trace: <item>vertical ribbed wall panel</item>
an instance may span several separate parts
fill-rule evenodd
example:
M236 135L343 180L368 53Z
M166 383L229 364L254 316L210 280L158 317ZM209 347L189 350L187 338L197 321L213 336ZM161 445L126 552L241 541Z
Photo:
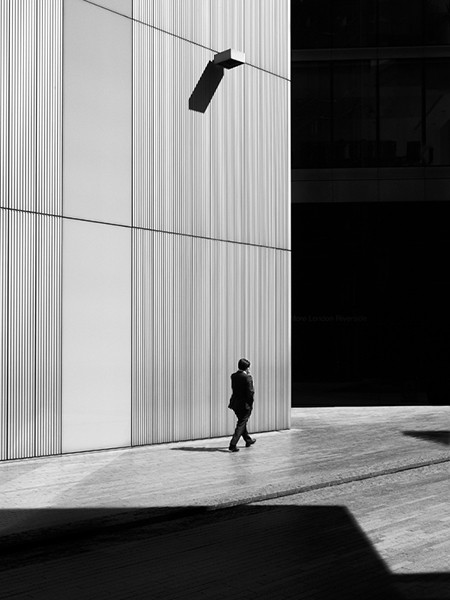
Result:
M246 204L245 186L244 158L246 149L245 130L245 71L242 67L226 72L210 108L211 116L211 235L215 238L238 241L252 241L245 235L244 208ZM258 215L252 214L252 220L258 222Z
M0 460L7 459L7 386L8 378L7 367L8 345L7 328L8 316L8 225L9 215L7 211L0 209ZM9 2L0 2L0 174L0 206L8 206L9 156L9 47L10 42L9 35Z
M143 231L134 231L133 339L133 445L225 435L233 429L233 414L227 408L230 392L230 374L236 369L238 358L245 356L251 360L257 390L255 410L252 419L252 431L262 431L289 426L289 381L289 285L288 281L290 253L273 249Z
M255 401L255 410L252 419L252 429L257 430L267 430L273 427L275 420L275 410L276 400L274 390L278 356L275 339L275 251L271 249L246 246L245 259L245 337L249 360L251 360L256 392Z
M35 210L36 206L36 27L37 3L33 0L16 0L10 3L10 86L9 111L10 115L9 138L10 169L9 176L9 207L27 210Z
M61 200L62 149L61 145L62 137L62 0L40 0L38 4L37 25L37 134L37 211L59 215L62 213Z
M4 207L9 206L9 70L10 64L9 55L10 37L9 33L10 27L10 18L9 1L4 1L0 3L0 174L0 207Z
M8 255L9 223L9 212L0 208L0 460L7 459L7 422L8 408L7 404L8 396Z
M61 238L62 221L57 218L39 216L37 222L36 257L36 271L37 275L36 286L36 456L61 453L61 289L61 255L62 251Z
M274 426L278 429L290 427L291 385L291 253L287 251L276 251L275 284L276 303L275 316L276 320L275 331L275 340L277 363L275 396L276 400L276 418Z
M216 242L213 246L212 257L211 343L212 401L212 435L224 435L231 432L234 424L233 413L225 408L231 391L229 375L236 370L238 358L247 357L252 363L251 369L255 383L255 408L250 425L252 432L289 427L290 397L290 312L289 278L290 253L267 248Z
M132 336L133 340L132 421L132 445L169 441L173 439L174 371L174 339L175 317L174 312L175 294L174 285L175 281L174 272L176 264L173 237L165 234L135 229L133 240L133 311Z
M245 29L246 61L251 64L283 77L290 78L290 0L245 0Z
M210 48L210 4L211 0L151 0L134 0L133 9L133 17L137 20L188 40Z
M153 273L153 297L147 300L153 305L153 337L152 360L153 381L152 398L152 439L155 443L173 440L173 411L174 383L173 379L174 365L174 283L173 271L175 266L173 240L170 236L160 233L149 234L153 239L149 268Z
M190 322L189 348L187 356L189 357L188 372L191 378L191 404L189 408L190 416L190 427L185 435L190 438L210 437L211 433L211 404L219 399L211 397L211 379L210 372L211 338L210 326L211 320L211 240L194 239L193 243L191 272L192 300Z
M134 270L133 275L133 428L132 445L205 437L210 436L211 406L211 396L209 384L211 291L210 283L211 271L210 240L196 239L185 236L177 236L140 230L134 232L133 253Z
M192 358L193 296L193 249L194 239L183 236L167 236L169 245L173 248L173 262L171 268L171 275L173 282L172 316L173 322L173 378L174 382L173 395L174 427L174 439L188 439L192 428L193 410L192 383Z
M62 0L15 0L11 2L5 0L1 5L1 120L1 165L2 173L1 206L60 214L61 194L61 148L62 20Z
M2 336L1 345L2 396L1 405L2 417L0 449L1 458L18 458L60 452L60 425L59 421L60 401L60 279L61 275L59 223L35 215L12 212L2 215L1 267L2 271ZM1 96L1 205L17 210L60 213L61 195L61 162L62 0L16 0L1 2L1 65L2 69Z
M224 435L232 430L235 415L227 408L231 391L230 374L237 369L237 361L242 357L246 356L249 350L245 343L245 263L246 257L244 245L221 242L212 242L211 275L211 393L212 402L211 413L211 436Z
M35 331L36 257L35 252L36 216L17 212L11 212L9 224L9 317L8 321L9 339L8 390L8 458L29 457L35 455L35 352L36 336Z
M135 226L165 231L188 233L208 236L210 232L210 126L209 115L189 110L189 99L212 54L182 40L139 24L134 24L134 77L134 94L133 127L134 131L133 204L133 221Z
M246 201L243 208L245 227L245 240L254 243L288 249L290 242L289 219L290 202L289 173L290 164L289 149L289 82L259 70L246 66L245 157L246 188L245 195Z
M154 153L154 133L155 123L154 100L154 59L155 49L154 30L143 25L133 23L133 178L133 225L148 228L154 224L156 208L153 197L154 191L154 171L157 158Z
M148 25L152 25L154 18L154 13L153 2L148 2L148 0L133 0L133 20L139 21Z
M229 48L233 48L245 52L244 4L243 0L213 0L211 3L211 47L215 50L219 52Z
M153 440L152 431L153 372L153 344L154 336L153 305L152 301L154 292L153 265L153 237L150 232L133 229L132 234L132 333L132 445L151 444Z
M209 120L206 115L189 110L188 100L211 56L209 52L166 34L155 32L155 103L154 150L155 162L154 180L155 184L153 200L157 213L153 228L162 230L202 235L209 235L209 183L210 179L209 136Z

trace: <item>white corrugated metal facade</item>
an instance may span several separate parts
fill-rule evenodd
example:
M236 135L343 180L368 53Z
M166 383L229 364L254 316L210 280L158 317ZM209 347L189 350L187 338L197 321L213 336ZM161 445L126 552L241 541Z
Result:
M0 181L0 460L228 435L235 425L227 405L230 392L230 375L242 355L250 359L257 393L251 422L251 432L288 428L290 411L290 111L289 0L1 0ZM192 94L216 53L231 47L246 53L246 64L224 72L214 94L202 112L189 104Z

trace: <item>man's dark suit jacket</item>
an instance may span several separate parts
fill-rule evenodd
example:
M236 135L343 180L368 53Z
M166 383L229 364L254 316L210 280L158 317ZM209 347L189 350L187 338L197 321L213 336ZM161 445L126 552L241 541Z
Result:
M231 374L232 398L231 396L230 407L235 411L239 411L251 409L253 407L254 397L254 389L252 376L243 371L236 371L238 372Z

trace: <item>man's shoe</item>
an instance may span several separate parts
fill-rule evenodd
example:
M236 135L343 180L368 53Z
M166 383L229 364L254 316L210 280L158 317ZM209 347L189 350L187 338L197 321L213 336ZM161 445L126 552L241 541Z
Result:
M249 447L255 443L256 443L256 439L251 439L251 440L246 442L246 447Z
M235 446L230 446L229 449L230 452L237 452L240 450Z

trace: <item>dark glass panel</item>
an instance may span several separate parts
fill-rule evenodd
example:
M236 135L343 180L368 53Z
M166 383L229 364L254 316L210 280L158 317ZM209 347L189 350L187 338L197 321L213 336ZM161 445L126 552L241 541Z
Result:
M426 28L425 35L425 43L435 45L445 45L450 44L450 4L449 0L425 0L425 24Z
M376 0L336 0L332 3L333 47L337 48L342 47L353 47L376 46Z
M426 160L427 164L439 165L450 165L450 59L440 59L426 64Z
M333 63L333 166L338 167L353 167L376 166L376 61L348 61Z
M423 44L423 21L422 0L379 0L379 46L414 46Z
M293 49L312 48L327 48L331 47L331 0L291 0L291 45Z
M329 62L310 62L306 63L294 63L292 70L292 168L314 168L327 167L331 165L331 71Z
M380 61L379 71L380 75L380 133L379 154L380 166L416 166L422 164L423 149L422 144L422 67L420 61L411 62L405 61L387 61Z

